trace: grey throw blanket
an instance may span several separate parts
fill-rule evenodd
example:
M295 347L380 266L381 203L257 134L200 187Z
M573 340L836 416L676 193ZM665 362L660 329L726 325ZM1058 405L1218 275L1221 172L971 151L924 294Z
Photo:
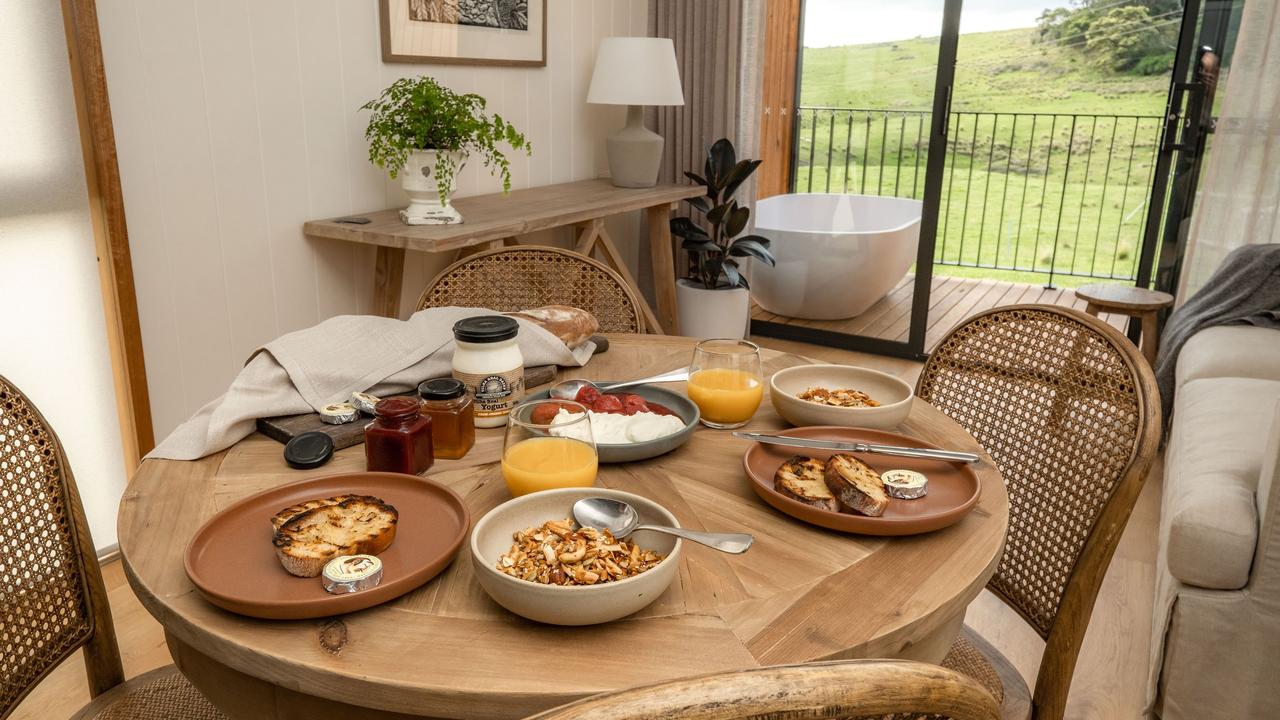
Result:
M1257 244L1243 246L1231 252L1203 287L1171 315L1161 337L1161 345L1155 369L1166 417L1172 409L1176 364L1179 352L1190 337L1204 328L1233 324L1253 324L1261 327L1280 328L1280 244Z

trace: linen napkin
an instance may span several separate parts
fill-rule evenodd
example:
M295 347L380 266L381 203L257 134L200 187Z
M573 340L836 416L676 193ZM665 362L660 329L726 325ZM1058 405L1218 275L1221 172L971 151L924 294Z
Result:
M205 405L145 457L191 461L228 448L254 431L257 418L308 413L331 403L349 401L352 392L367 391L379 395L413 390L421 380L449 375L454 344L452 326L465 317L496 314L487 309L447 307L421 310L405 321L373 316L336 316L304 330L287 334L256 350L224 395ZM590 342L571 350L553 334L522 318L515 318L521 326L517 340L527 366L548 365L581 366L590 358L595 346Z

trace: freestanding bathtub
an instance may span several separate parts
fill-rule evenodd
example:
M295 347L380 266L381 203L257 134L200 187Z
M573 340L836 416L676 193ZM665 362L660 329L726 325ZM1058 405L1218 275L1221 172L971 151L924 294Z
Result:
M825 320L849 318L860 315L897 285L917 258L922 202L903 198L840 194L803 194L776 195L756 202L755 232L771 240L776 267L755 262L750 276L752 297L765 311L788 317Z

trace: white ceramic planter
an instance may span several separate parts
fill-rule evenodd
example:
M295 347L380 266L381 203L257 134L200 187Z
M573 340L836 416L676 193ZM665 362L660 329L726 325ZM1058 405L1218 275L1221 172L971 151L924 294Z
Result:
M748 330L750 303L750 293L745 288L720 289L708 290L699 283L682 278L676 283L679 329L681 335L700 338L727 338L740 339L746 337Z
M400 174L403 188L410 199L410 205L400 212L402 221L408 225L453 224L463 223L463 218L447 199L454 192L457 173L464 166L466 155L459 151L447 151L454 161L455 172L449 179L450 186L446 192L446 201L442 204L435 174L438 150L421 150L412 152Z

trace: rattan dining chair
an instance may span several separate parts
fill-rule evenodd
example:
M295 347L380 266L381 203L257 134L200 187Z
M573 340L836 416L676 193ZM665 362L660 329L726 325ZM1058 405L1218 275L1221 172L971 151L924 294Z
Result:
M853 720L887 720L924 714L932 720L998 720L998 707L990 694L971 678L937 666L903 660L850 660L751 669L677 680L594 696L535 715L526 720L723 720L778 719L799 720L833 718Z
M517 246L489 250L461 259L449 266L431 281L418 300L417 309L447 306L481 307L503 312L510 312L557 304L579 308L594 314L602 332L644 333L645 326L637 299L618 273L601 262L567 250L543 246Z
M31 401L4 377L0 376L0 679L0 720L7 717L38 683L77 649L82 647L92 700L72 720L226 720L171 664L125 681L104 583L71 469L58 437Z
M925 363L916 393L966 428L988 452L1005 479L1010 503L1010 523L1003 556L987 588L1018 613L1046 641L1033 696L1014 667L983 639L966 627L943 664L982 680L1002 704L1002 718L1062 719L1074 669L1101 582L1158 448L1161 413L1153 372L1134 346L1118 330L1078 310L1043 305L1017 305L991 310L967 319L944 338Z

